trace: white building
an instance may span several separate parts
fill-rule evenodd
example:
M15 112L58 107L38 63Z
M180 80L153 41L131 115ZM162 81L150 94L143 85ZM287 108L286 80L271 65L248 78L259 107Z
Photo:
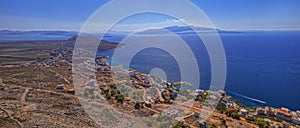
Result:
M283 120L287 121L291 121L291 116L289 112L287 111L285 110L287 109L278 109L276 113L276 117Z
M259 107L259 108L256 109L256 114L259 115L264 115L265 114L265 110L264 109Z
M202 95L204 92L204 90L200 89L196 89L195 92L196 92L195 95Z
M57 85L56 89L59 90L64 90L64 85Z
M292 117L291 122L296 125L300 126L300 117Z
M242 108L240 111L240 114L246 116L248 112L247 110Z
M266 106L268 107L265 107L265 114L270 117L273 117L274 115L274 110L270 107Z

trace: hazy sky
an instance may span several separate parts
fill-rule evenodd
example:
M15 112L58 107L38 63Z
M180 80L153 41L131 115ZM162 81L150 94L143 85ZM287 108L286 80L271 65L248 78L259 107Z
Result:
M0 26L0 30L4 29L17 30L68 30L79 31L82 26L91 14L108 1L109 0L32 0L0 0L0 17L1 21ZM203 10L217 28L224 29L300 29L300 0L192 0L196 5ZM175 25L180 24L180 21L185 19L174 19L166 16L150 14L145 14L128 18L119 25L119 30L132 30L144 27L144 26L153 27L163 27L169 25ZM116 9L113 11L109 12L110 16L121 11L121 7ZM176 3L170 3L170 6Z

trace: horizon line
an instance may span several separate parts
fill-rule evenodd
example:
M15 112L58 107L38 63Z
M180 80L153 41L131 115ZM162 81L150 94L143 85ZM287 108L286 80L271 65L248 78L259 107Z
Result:
M230 29L214 28L210 28L212 29L226 31L300 31L300 28L296 28L290 29L292 28L275 29L269 28L271 29L264 29L260 28L252 29ZM20 32L24 32L41 31L57 31L72 32L76 32L80 33L80 29L78 32L78 30L74 30L58 29L0 29L0 31L9 31ZM132 32L135 30L111 30L109 31L120 32ZM167 28L165 27L159 28L159 27L157 28L153 28L145 29L145 31L147 30L160 29ZM86 33L103 33L103 31L96 31L94 32L83 32ZM189 26L192 27L200 27L198 26ZM172 26L166 26L169 27L174 27ZM181 26L179 27L183 27L185 26ZM176 26L175 24L174 26ZM204 26L203 28L205 28Z

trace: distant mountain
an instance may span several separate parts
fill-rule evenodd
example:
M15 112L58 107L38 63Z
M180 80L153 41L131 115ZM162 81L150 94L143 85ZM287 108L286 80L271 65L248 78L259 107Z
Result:
M1 30L0 33L0 40L64 40L74 36L78 35L78 32L70 31L17 31L5 30Z
M79 34L79 32L71 31L18 31L4 30L0 30L0 40L66 40ZM178 34L195 34L195 32L206 33L211 33L216 31L219 33L242 33L238 31L226 31L218 29L190 26L171 26L167 27L158 29L151 29L140 32L137 34L151 34L155 35L160 34L166 34L166 30L168 30L171 32ZM121 31L109 30L108 32L103 35L107 38L116 36L117 37L125 37L132 32L128 31ZM102 33L82 33L80 34L85 34L98 36Z
M73 35L78 34L78 32L72 31L17 31L5 30L1 30L0 33L2 35L9 34L7 35L17 34L15 35L26 34L33 34L48 35Z
M195 32L206 33L218 32L219 33L240 33L236 31L226 31L218 29L208 28L203 27L187 26L169 26L171 27L167 27L159 29L150 29L142 32L139 34L162 34L166 33L165 30L167 30L174 33L179 34L195 34Z

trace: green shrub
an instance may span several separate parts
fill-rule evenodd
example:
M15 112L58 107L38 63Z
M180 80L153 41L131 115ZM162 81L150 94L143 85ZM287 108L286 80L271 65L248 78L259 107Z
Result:
M138 102L136 102L135 105L135 109L140 109L141 108L141 104Z

